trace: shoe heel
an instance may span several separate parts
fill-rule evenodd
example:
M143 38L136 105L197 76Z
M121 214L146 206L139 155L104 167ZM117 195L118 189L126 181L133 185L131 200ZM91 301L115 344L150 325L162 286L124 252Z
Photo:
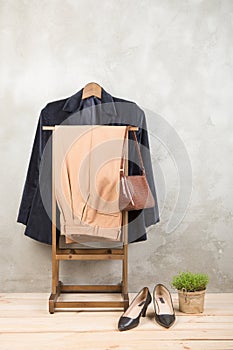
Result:
M147 316L146 315L147 309L149 304L145 304L142 310L141 315L143 317Z

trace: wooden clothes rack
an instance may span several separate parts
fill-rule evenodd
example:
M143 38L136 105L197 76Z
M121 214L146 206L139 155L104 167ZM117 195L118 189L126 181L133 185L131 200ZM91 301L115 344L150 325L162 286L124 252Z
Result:
M128 286L128 211L122 211L122 231L123 243L122 247L116 248L105 248L81 249L59 248L56 237L56 209L55 186L55 170L54 161L55 157L54 144L54 135L52 132L52 291L49 300L49 312L52 314L59 309L88 308L122 308L125 310L129 307ZM122 279L119 284L109 285L67 285L62 283L59 278L59 262L65 260L73 261L72 260L121 260L122 262ZM116 293L121 294L121 300L109 300L101 301L97 300L87 301L70 301L58 300L61 293ZM43 130L48 130L53 132L56 128L53 126L44 126ZM129 131L137 131L138 127L130 127ZM125 168L126 175L128 170L128 163L126 159Z

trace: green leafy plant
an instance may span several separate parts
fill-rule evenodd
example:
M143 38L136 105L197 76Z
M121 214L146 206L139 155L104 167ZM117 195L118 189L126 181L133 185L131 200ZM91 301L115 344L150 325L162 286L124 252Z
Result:
M207 274L198 273L184 272L180 272L179 275L174 276L172 282L172 286L176 288L178 290L184 290L187 292L193 292L198 291L205 290L207 285L209 281L209 278Z

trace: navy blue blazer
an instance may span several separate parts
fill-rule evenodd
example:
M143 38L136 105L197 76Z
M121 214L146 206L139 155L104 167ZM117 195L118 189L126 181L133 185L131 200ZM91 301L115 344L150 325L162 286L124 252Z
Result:
M47 164L46 171L48 175L45 186L49 200L49 209L44 207L41 196L40 185L41 159L47 142L51 135L51 131L42 131L42 126L52 126L62 124L71 124L80 125L85 124L92 125L130 125L139 127L137 134L138 141L142 146L141 151L148 182L155 200L155 206L152 208L129 212L128 237L129 243L146 240L146 228L158 222L159 220L159 214L149 147L147 128L145 115L143 111L136 103L113 97L103 89L101 99L94 97L82 100L82 94L83 88L79 92L68 98L53 102L47 104L40 114L32 151L27 174L17 220L20 223L26 225L25 231L25 235L43 243L52 244L51 205L51 164ZM129 145L129 156L128 169L129 175L141 174L139 166L131 160L137 158L136 149ZM57 207L57 238L59 238L59 213ZM129 138L133 140L131 133L129 133Z

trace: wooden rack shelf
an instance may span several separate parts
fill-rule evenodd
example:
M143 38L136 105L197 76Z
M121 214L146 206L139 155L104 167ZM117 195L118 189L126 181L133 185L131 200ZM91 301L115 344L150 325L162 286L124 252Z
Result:
M56 258L58 260L124 260L124 255L121 249L103 249L100 248L96 249L57 249Z

